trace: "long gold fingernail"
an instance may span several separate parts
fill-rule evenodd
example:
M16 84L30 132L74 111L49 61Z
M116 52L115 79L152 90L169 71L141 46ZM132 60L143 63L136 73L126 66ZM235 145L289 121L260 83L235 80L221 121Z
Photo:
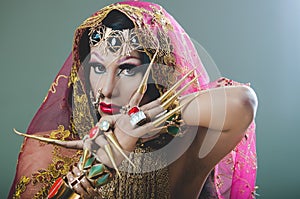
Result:
M145 73L140 85L139 86L137 92L141 93L139 94L144 94L146 92L148 79L150 74L151 69L156 56L158 52L159 51L156 51L152 58L152 59Z
M170 97L181 84L195 69L195 68L191 70L185 75L177 82L167 91L161 96L159 98L160 102L163 102Z
M22 136L30 138L44 142L58 145L63 146L68 148L81 149L82 149L83 145L82 140L66 141L58 140L44 137L35 135L33 135L22 133L18 131L14 128L13 127L13 131L17 134L21 136Z
M156 127L157 127L163 123L170 117L174 114L180 109L184 106L191 102L193 100L200 95L200 92L197 93L190 99L183 104L181 104L175 108L168 112L164 115L157 119L158 120L153 121L153 125Z
M121 175L117 167L113 154L111 148L109 144L106 144L104 147L105 150L111 162L119 177L121 178Z
M86 163L88 159L90 154L88 150L89 149L85 149L83 150L82 161L82 168L84 168L84 166Z
M197 76L195 77L183 87L174 95L167 99L161 106L162 106L164 110L168 110L166 109L179 97L181 93L189 87L194 81L198 79L199 76Z
M123 156L128 162L129 160L129 162L135 169L135 165L134 164L128 157L124 152L117 140L114 134L112 133L105 133L105 135L109 140L116 148Z

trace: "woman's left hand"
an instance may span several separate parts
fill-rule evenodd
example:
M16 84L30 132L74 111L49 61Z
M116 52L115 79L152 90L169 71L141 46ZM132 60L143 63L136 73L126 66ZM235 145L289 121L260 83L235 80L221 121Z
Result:
M67 172L69 173L65 176L67 177L69 186L78 194L82 197L81 198L87 199L90 198L99 198L100 196L100 195L97 189L93 187L86 177L84 173L81 171L80 171L78 167L74 166L72 170L73 171Z

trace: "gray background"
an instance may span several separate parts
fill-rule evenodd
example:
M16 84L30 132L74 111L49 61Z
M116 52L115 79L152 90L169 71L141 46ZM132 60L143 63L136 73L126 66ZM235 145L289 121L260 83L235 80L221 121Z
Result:
M224 1L208 0L181 0L171 1L161 0L153 2L159 3L171 13L194 39L204 46L218 66L223 76L242 82L251 82L259 98L259 107L256 119L257 125L257 144L259 164L257 183L260 198L299 198L299 153L299 117L300 109L298 104L300 96L298 86L298 81L300 70L300 0L228 0ZM13 177L18 153L23 139L15 135L12 131L13 126L24 132L31 119L43 100L51 83L71 49L73 32L78 25L93 12L114 1L51 0L53 1L35 0L20 1L14 0L2 0L0 8L0 51L0 79L1 97L0 150L1 158L0 169L1 177L0 198L6 197Z

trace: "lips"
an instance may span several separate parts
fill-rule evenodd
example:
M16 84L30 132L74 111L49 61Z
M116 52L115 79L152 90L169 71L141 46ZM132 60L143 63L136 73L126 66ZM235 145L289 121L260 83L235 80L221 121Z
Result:
M107 104L103 102L102 101L99 105L101 112L112 115L112 114L116 113L119 113L121 108L120 106L112 104Z

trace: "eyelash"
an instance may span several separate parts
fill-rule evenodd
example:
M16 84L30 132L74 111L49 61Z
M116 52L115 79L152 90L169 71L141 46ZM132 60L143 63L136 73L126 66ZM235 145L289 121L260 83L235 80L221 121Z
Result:
M136 74L136 73L133 69L137 67L136 65L130 64L123 64L119 66L119 71L117 72L117 76L120 76L123 72L127 72L123 75L128 76L132 76ZM91 66L96 74L104 74L106 71L105 67L103 65L99 64L91 64Z
M137 68L136 67L135 65L131 64L123 64L119 66L119 70L117 74L119 76L123 71L127 73L128 74L123 74L126 76L132 76L136 74L136 73L133 69Z
M106 72L106 70L104 66L99 64L91 64L91 66L96 74L102 74ZM101 70L100 68L101 66Z

